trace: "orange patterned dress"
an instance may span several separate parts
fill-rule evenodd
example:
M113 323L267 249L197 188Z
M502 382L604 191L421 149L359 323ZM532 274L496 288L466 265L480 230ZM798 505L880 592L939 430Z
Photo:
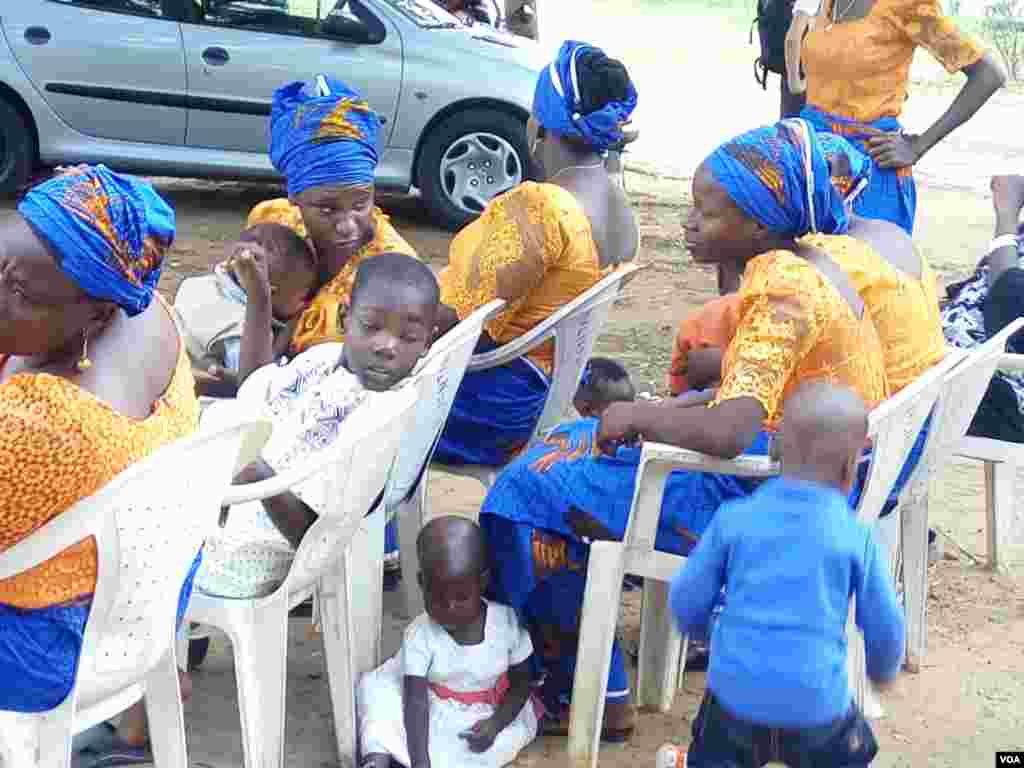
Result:
M198 408L189 360L182 342L175 372L165 393L154 405L150 416L140 421L117 413L109 405L67 380L47 373L17 374L0 384L0 552L18 543L79 501L95 493L127 467L162 446L191 433L198 424ZM57 556L22 574L0 581L0 603L20 609L37 609L64 604L93 594L97 570L95 542L90 538L72 546Z
M868 310L859 319L834 286L810 262L787 251L774 251L757 257L748 263L739 293L740 305L737 331L723 358L723 378L714 404L741 397L754 397L766 410L765 428L773 432L782 421L784 401L806 381L823 380L854 390L871 409L887 397L889 393L884 367L882 347Z
M951 75L979 61L985 49L959 31L953 21L942 12L941 0L877 0L864 18L831 24L833 0L824 0L813 30L805 38L802 49L802 61L807 77L807 104L823 112L840 115L849 120L865 124L887 117L899 117L907 98L911 64L916 48L925 48Z
M415 250L401 236L390 223L389 217L376 207L373 213L375 228L375 238L356 253L339 273L321 288L301 316L293 335L290 350L294 356L314 345L325 342L344 342L344 319L349 306L351 291L357 269L362 260L385 252L395 252L417 257ZM246 228L262 223L274 223L289 227L301 237L308 238L300 209L285 198L263 201L252 209L247 220Z

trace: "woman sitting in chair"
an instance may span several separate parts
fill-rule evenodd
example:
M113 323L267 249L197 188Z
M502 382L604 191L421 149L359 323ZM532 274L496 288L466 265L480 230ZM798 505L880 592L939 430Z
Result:
M539 75L533 113L527 127L533 160L544 183L527 182L490 202L481 217L461 231L451 243L449 264L440 275L442 307L441 333L497 297L508 302L505 310L487 324L479 351L486 351L525 334L563 306L585 292L616 267L634 257L639 245L637 224L623 192L611 181L603 163L602 153L623 139L622 129L636 105L637 95L624 66L586 43L564 42L557 59ZM529 441L546 401L552 367L553 344L548 341L525 357L493 369L468 373L462 382L434 457L444 464L503 465Z
M320 74L313 83L293 82L275 90L269 126L271 163L287 180L288 197L265 201L252 208L245 229L264 223L286 225L311 245L319 272L319 290L276 349L268 348L253 369L282 355L295 356L322 342L342 342L355 272L362 260L387 252L416 256L415 251L396 231L384 213L374 205L374 179L378 161L377 144L381 121L363 98L343 83ZM236 243L234 256L246 251L266 263L271 259L258 243ZM226 381L227 391L236 390L240 382Z
M807 380L825 379L854 390L871 408L888 395L881 344L864 303L834 257L834 242L807 244L801 238L814 230L843 233L849 225L844 200L833 184L815 133L799 120L749 132L719 147L698 169L693 186L694 206L687 227L687 244L696 262L718 265L726 285L742 275L736 332L722 362L722 383L710 408L683 407L675 402L612 404L600 418L571 423L553 431L543 444L519 457L499 474L482 507L480 521L494 547L493 598L519 609L532 630L547 673L545 703L556 716L548 731L564 731L575 670L576 635L584 591L588 542L597 539L622 539L627 525L640 452L633 444L639 439L664 442L728 459L743 453L765 454L770 433L780 424L784 399ZM686 555L723 501L748 494L757 483L742 478L693 472L676 472L668 483L655 543L660 550ZM614 741L629 738L634 723L622 653L615 647L608 683L603 738Z
M188 359L168 306L155 298L163 258L175 235L175 213L148 183L98 167L81 166L59 175L30 191L18 207L18 215L0 226L0 458L7 468L0 486L0 551L13 546L100 489L128 467L160 447L190 434L196 426L198 410ZM0 711L45 712L61 704L73 686L97 573L96 543L88 539L35 568L0 582L0 680ZM179 622L189 596L198 558L180 596ZM144 723L142 709L132 711Z

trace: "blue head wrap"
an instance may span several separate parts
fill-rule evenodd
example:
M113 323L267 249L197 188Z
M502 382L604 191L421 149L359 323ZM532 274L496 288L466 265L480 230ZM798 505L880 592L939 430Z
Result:
M56 254L61 268L88 296L118 304L130 317L139 314L149 306L160 277L163 258L175 236L175 213L149 183L134 177L115 173L102 165L77 167L32 189L18 206L19 213Z
M809 233L842 234L848 231L849 221L843 197L833 184L828 163L812 127L802 119L792 119L742 134L719 147L705 161L711 174L743 212L777 234L799 238Z
M579 57L594 54L604 55L601 49L577 41L565 41L556 59L540 73L536 86L533 105L534 116L544 128L560 135L580 139L597 151L602 152L623 140L623 125L627 123L637 104L638 94L632 82L628 82L627 97L621 101L613 101L594 111L585 112L585 99L580 90L578 64Z
M868 184L871 176L872 166L870 158L844 138L833 133L817 132L816 136L822 152L829 164L832 182L843 197L849 207Z
M274 91L269 128L269 154L274 167L286 177L289 196L293 196L310 187L324 185L356 186L373 184L378 160L377 144L380 127L380 119L360 95L338 80L319 74L311 92L308 83L297 80Z

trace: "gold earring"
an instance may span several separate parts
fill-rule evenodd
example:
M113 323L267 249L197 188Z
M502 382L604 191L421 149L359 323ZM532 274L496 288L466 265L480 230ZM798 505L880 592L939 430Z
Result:
M83 347L82 354L79 360L77 361L76 366L79 372L83 372L91 368L93 364L88 355L88 338L87 334L83 334Z

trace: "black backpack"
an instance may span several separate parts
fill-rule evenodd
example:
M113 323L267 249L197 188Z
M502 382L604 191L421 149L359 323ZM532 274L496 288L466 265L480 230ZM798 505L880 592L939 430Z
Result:
M763 88L767 88L767 76L769 72L785 76L785 38L793 17L794 0L758 0L756 17L751 27L750 42L753 43L753 26L756 25L760 44L760 55L755 61L755 79Z

